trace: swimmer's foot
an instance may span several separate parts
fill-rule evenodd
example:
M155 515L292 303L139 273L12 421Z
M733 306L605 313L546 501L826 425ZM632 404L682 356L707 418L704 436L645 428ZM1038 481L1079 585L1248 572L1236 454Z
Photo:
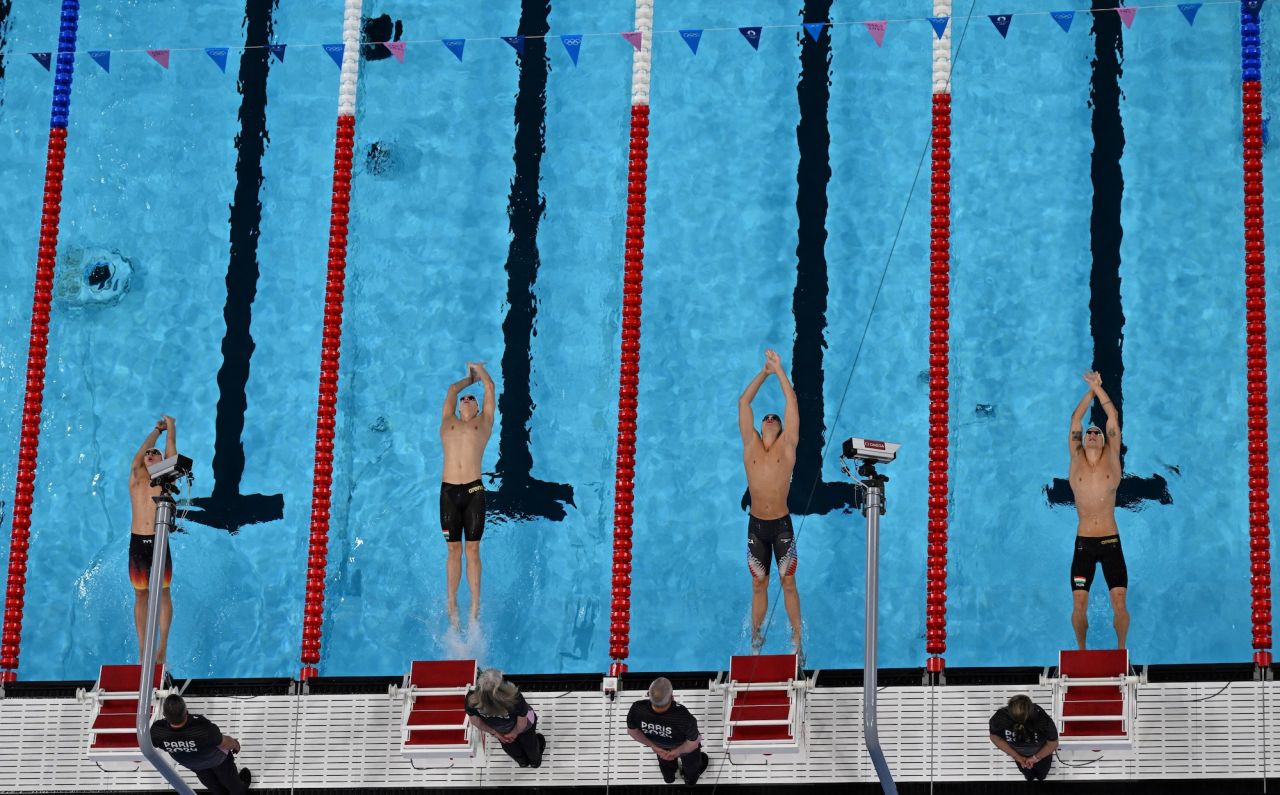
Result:
M792 640L794 652L796 655L799 669L803 671L805 667L805 653L801 639L797 636L793 636Z
M765 642L765 638L758 628L753 628L751 644L752 654L759 654L761 651Z

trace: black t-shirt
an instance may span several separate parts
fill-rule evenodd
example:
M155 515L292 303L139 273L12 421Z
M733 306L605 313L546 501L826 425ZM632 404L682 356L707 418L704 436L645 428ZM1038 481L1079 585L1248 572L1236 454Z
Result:
M1035 705L1028 721L1021 732L1015 730L1015 723L1007 708L1000 709L991 718L989 724L989 733L1004 740L1017 752L1024 755L1034 754L1047 742L1058 739L1058 733L1053 721L1040 706Z
M674 748L688 741L697 740L699 736L696 720L685 706L673 702L663 713L655 712L650 701L644 699L634 702L629 711L627 719L627 728L638 730L654 743L666 749Z
M526 717L531 710L522 694L517 694L517 701L508 715L490 715L482 713L468 701L466 708L467 714L477 716L493 730L503 734L509 733L516 725L518 717Z
M164 720L158 720L151 726L150 733L152 742L155 747L168 753L178 763L191 770L203 770L212 768L222 763L227 754L218 747L223 737L218 727L203 716L192 714L181 728L175 730Z

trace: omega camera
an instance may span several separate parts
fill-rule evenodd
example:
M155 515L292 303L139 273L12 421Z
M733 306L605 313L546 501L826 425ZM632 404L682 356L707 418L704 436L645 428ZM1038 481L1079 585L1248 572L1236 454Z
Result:
M148 468L150 479L150 485L160 487L165 493L178 494L177 482L181 479L191 475L193 463L191 458L179 454L175 454Z
M843 442L843 453L844 457L877 464L892 462L901 446L900 444L856 437L851 437Z

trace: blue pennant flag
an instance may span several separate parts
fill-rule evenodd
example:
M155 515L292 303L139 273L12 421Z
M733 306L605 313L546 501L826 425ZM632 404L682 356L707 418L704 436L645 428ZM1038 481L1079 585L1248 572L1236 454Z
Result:
M341 67L344 53L344 44L340 43L334 44L324 44L323 49L333 60L337 66Z
M928 19L933 28L938 39L943 37L949 21L949 17L929 17Z
M515 36L503 36L502 39L507 43L520 55L524 55L525 41L525 37L522 35L517 35Z
M739 27L739 31L743 36L751 45L754 49L758 50L762 27L757 26L751 27Z
M1007 34L1010 26L1012 17L1008 14L1000 14L998 15L988 15L990 19L1003 38L1007 38Z
M442 43L455 55L461 63L463 59L463 52L465 44L465 39L459 38L452 38L448 39L442 39Z
M815 23L803 23L803 27L808 34L815 42L818 41L825 27L826 23L824 22L817 22Z
M1190 25L1194 25L1195 18L1203 3L1179 3L1178 7Z
M696 55L703 31L702 29L681 29L679 32L682 38L692 51Z
M50 71L51 67L52 56L52 52L31 52L30 54L47 70L45 71Z
M87 52L91 59L100 65L103 70L109 73L110 69L110 50L95 50Z
M1074 11L1069 10L1067 11L1059 11L1051 12L1051 16L1060 26L1065 32L1069 32L1074 18Z
M286 45L284 44L272 44L274 45L268 45L269 53L276 58L279 62L283 63L285 59Z
M205 51L223 73L225 73L228 56L228 48L206 48Z
M561 34L560 38L574 65L577 66L582 40L582 34Z

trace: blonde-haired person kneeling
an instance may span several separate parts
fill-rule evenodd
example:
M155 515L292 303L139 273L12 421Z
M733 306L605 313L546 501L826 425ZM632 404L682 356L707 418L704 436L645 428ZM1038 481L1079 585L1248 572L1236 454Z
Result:
M1058 733L1052 719L1026 695L1017 695L1010 699L1007 706L997 711L989 721L989 732L992 743L1015 761L1020 771L1027 780L1044 780L1052 765L1053 753L1058 745Z
M524 698L517 686L504 678L502 671L492 668L481 671L477 679L476 687L466 698L466 711L473 725L498 739L503 750L522 767L540 768L546 743L545 738L535 731L536 715Z

